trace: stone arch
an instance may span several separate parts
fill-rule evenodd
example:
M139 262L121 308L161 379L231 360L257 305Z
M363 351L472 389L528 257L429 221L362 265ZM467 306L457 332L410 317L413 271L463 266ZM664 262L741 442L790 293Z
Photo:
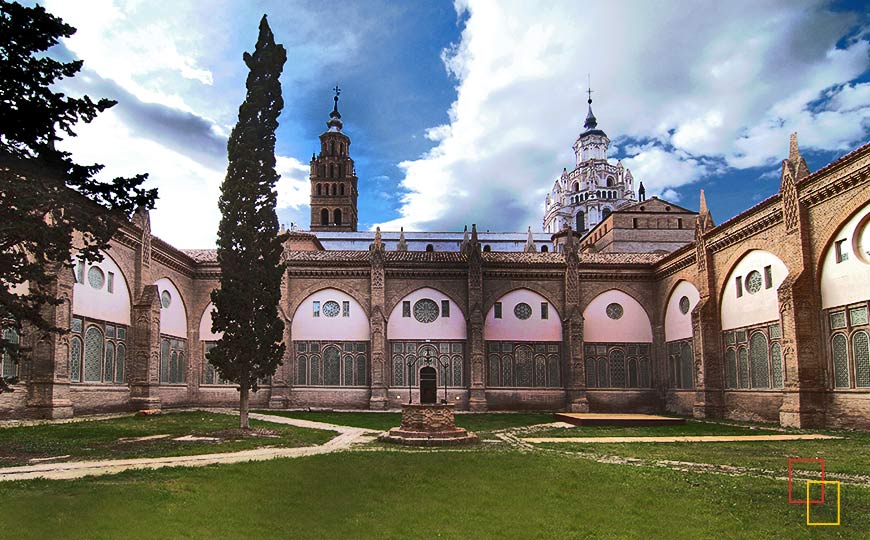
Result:
M718 289L720 317L722 330L726 330L779 319L778 288L789 274L789 270L780 257L769 251L762 249L745 250L728 270ZM756 293L748 293L746 282L752 272L758 272L762 280L761 289ZM771 267L771 275L769 281L765 269ZM739 289L735 281L736 277L741 277Z
M484 321L484 339L498 341L549 341L562 342L562 323L557 307L549 298L525 287L517 287L497 297L487 309ZM524 303L531 308L531 313L526 320L519 320L514 312L514 307L520 303ZM501 318L495 318L495 305L501 301L503 306ZM547 319L542 318L541 307L542 300L548 305Z
M683 339L693 338L692 323L692 313L700 301L700 294L697 288L691 281L680 279L672 286L663 309L662 318L664 324L665 342ZM684 295L690 300L690 307L687 313L683 313L679 302Z
M321 210L321 225L328 225L329 223L329 210L325 208L324 208L322 209Z
M160 333L186 339L188 336L188 311L184 297L180 290L172 279L168 275L155 280L154 285L158 286L158 299L161 303L160 328ZM163 307L163 296L164 291L168 291L171 299L169 307Z
M323 287L305 296L295 307L290 332L293 340L328 340L351 341L368 341L371 336L368 314L359 301L352 295L334 287ZM325 304L330 301L338 302L340 311L336 317L327 317L323 311ZM320 301L320 310L315 317L312 309L307 309L310 301ZM343 311L343 302L349 302L349 315L345 317Z
M652 343L652 324L648 313L641 302L627 292L616 288L612 288L595 296L583 309L584 329L584 341L595 342L607 342ZM618 303L622 308L622 314L619 318L614 320L606 314L607 306L613 303Z
M99 251L103 257L103 261L91 263L85 262L81 273L82 283L74 279L73 290L72 313L86 317L131 326L131 320L133 293L123 268L115 259L105 251ZM99 267L104 276L104 285L99 289L94 289L89 284L88 273L92 267ZM113 274L113 292L111 297L107 296L109 272ZM73 274L75 278L77 271L78 260L74 260Z
M386 333L388 339L467 339L467 319L462 304L458 302L448 292L432 287L425 286L419 287L401 296L388 310ZM432 323L420 323L413 315L414 304L423 298L430 298L438 304L439 316ZM412 313L410 317L403 317L403 304L406 300L410 302ZM441 304L445 299L450 305L449 318L442 315Z
M342 213L341 209L335 209L334 212L334 224L337 225L341 225L342 223Z

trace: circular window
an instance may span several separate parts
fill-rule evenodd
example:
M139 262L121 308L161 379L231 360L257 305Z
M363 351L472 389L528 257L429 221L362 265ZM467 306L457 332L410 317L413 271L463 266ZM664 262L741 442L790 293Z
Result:
M679 308L681 312L681 313L686 314L689 312L690 306L690 301L687 296L682 296L679 301Z
M518 303L514 309L514 314L518 319L523 320L529 319L532 313L532 309L528 304L524 303Z
M161 304L163 308L167 308L171 305L172 299L171 295L168 290L164 290L161 294Z
M92 266L88 271L87 275L90 286L96 289L102 289L105 281L105 276L103 272L100 268L96 266Z
M762 279L761 275L758 271L752 270L747 276L745 280L745 287L749 293L754 294L760 291L762 287Z
M434 321L438 318L439 312L437 303L430 299L420 299L414 305L414 316L416 320L422 323L429 323Z
M624 312L623 308L620 304L616 303L610 303L606 308L606 313L608 317L614 320L618 320L623 316Z
M857 227L853 240L853 251L862 262L870 264L870 215L867 215Z
M334 317L338 316L340 311L340 307L338 303L334 301L328 301L323 304L322 313L327 317Z

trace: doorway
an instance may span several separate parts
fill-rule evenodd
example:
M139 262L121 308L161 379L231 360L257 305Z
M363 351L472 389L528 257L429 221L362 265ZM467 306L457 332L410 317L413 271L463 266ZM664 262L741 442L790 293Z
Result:
M437 399L437 384L436 371L433 367L427 366L420 369L420 403L436 403Z

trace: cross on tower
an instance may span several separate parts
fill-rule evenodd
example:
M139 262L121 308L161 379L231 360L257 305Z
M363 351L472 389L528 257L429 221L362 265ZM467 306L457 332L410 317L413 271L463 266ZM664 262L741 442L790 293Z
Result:
M337 84L333 89L335 93L335 100L337 101L340 94L341 89L340 88Z
M587 79L588 77L588 87L587 91L588 97L588 102L590 105L592 101L591 96L593 92L591 89L591 78L588 74Z

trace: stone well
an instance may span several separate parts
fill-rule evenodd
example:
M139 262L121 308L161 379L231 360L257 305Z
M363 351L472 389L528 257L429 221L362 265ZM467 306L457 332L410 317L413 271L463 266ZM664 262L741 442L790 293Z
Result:
M407 445L420 446L438 446L466 444L477 441L477 436L462 428L456 427L454 417L454 405L449 403L432 403L430 404L403 404L403 409L401 426L382 435L379 440Z

